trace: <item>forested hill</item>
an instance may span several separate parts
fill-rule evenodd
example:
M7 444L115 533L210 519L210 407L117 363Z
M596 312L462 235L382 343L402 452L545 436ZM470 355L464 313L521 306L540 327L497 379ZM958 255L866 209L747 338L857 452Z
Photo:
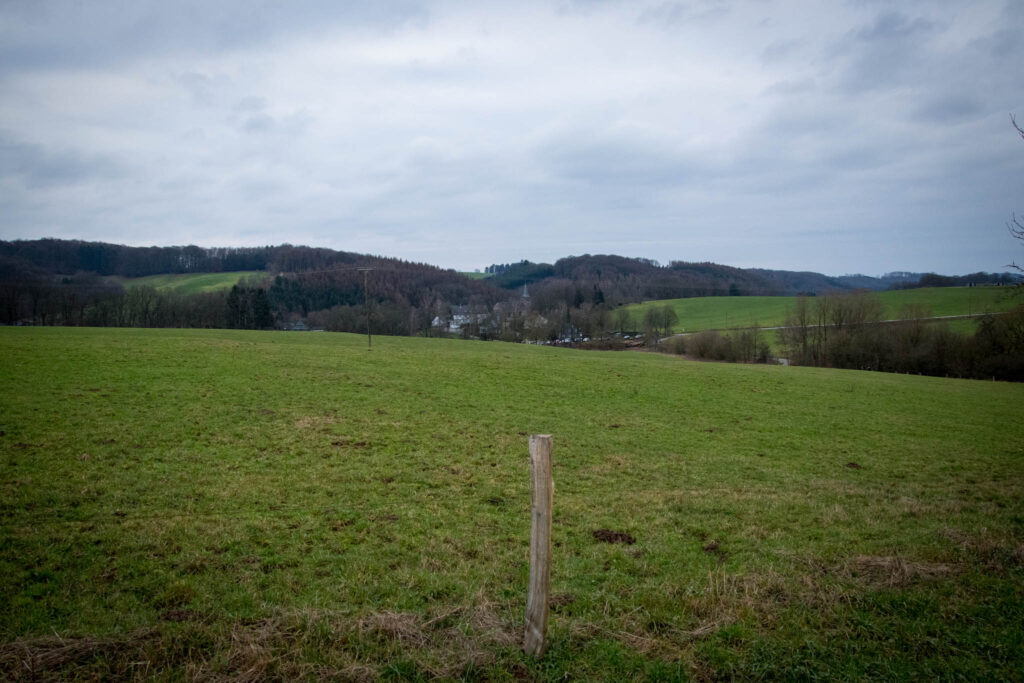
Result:
M150 275L255 270L265 270L285 247L269 247L206 249L196 246L148 247L133 247L106 243L75 240L41 239L37 240L0 241L0 257L4 260L6 268L19 267L60 275L73 275L77 273L91 273L102 276L141 277Z
M41 239L20 241L0 241L0 258L4 259L8 267L19 266L59 275L73 275L77 273L91 273L102 276L117 276L130 278L167 274L202 273L244 271L291 272L307 271L345 265L371 264L381 259L355 253L287 244L276 246L225 248L204 248L196 246L139 247L75 240Z
M1014 281L1013 274L978 273L955 277L924 273L891 273L878 278L864 275L826 276L816 272L737 268L713 263L673 261L665 267L650 259L588 254L563 258L553 264L524 262L487 267L488 283L492 288L514 290L524 285L563 288L567 280L583 292L600 290L609 303L669 298L724 295L787 295L859 289L881 290L902 287L1005 283ZM167 274L262 271L272 274L290 274L347 267L374 266L433 275L433 280L448 279L455 273L434 266L337 250L285 244L275 246L206 248L196 246L138 247L77 240L43 239L35 240L0 241L0 267L7 273L26 273L70 276L83 273L131 278ZM487 288L473 288L460 299L482 296Z
M472 305L487 312L498 302L514 295L491 284L427 264L320 248L286 245L251 248L204 249L196 246L143 248L92 242L46 239L29 241L0 242L0 323L201 327L267 327L301 320L330 329L347 330L365 329L364 302L371 303L374 330L388 334L414 334L428 332L434 317L450 315L451 306ZM230 292L213 292L188 296L136 286L127 289L109 276L131 278L164 274L224 272L261 271L266 274L239 284Z
M948 284L987 283L1014 276L979 273L961 278L904 273L874 279L863 275L830 277L818 273L736 268L712 263L671 262L665 267L652 260L608 255L569 256L551 264L523 262L487 267L490 277L479 281L432 265L323 248L289 245L209 249L196 246L138 247L72 240L45 239L24 241L0 241L0 323L45 324L235 327L277 327L303 320L308 324L347 332L365 329L366 302L370 304L373 328L389 334L430 334L453 320L481 322L492 313L491 329L510 329L509 317L524 324L526 311L548 321L567 321L580 330L621 304L651 300L714 296L816 294L860 289L885 289L939 279ZM264 275L239 284L232 292L210 293L188 297L136 286L127 289L112 277L135 278L154 275L227 272L258 271Z
M956 277L903 272L874 277L859 275L827 276L816 272L772 270L755 268L743 269L713 263L673 261L665 267L650 259L627 258L614 255L587 255L562 258L553 264L528 262L490 265L486 270L495 286L512 290L527 286L535 299L563 298L570 306L581 302L617 304L637 301L712 296L758 295L781 296L849 291L861 289L876 290L924 286L960 286L972 284L1004 284L1019 280L1012 274L978 273Z
M555 264L532 263L528 261L512 264L490 266L487 271L492 274L491 281L498 287L513 289L528 285L533 296L542 300L563 295L570 288L577 305L582 301L615 305L635 301L710 296L809 294L863 288L882 290L891 287L891 281L865 276L830 277L817 273L738 268L706 262L699 263L675 261L663 267L652 260L590 254L559 259Z

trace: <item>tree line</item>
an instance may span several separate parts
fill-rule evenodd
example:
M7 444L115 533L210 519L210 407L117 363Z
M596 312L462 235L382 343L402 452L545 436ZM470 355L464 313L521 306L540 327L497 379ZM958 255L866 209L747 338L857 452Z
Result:
M431 322L454 306L472 304L490 309L497 303L514 295L484 282L471 280L453 271L419 263L311 247L286 245L247 249L204 249L197 247L141 248L66 240L0 241L0 324L178 327L213 327L263 329L303 319L312 325L340 331L365 332L366 326L365 304L370 304L370 325L381 334L431 334ZM266 273L223 292L187 295L138 285L123 286L110 276L135 277L156 274L241 270L260 270Z
M915 280L907 281L893 285L892 289L910 289L932 287L992 286L1014 285L1020 282L1019 276L1008 272L996 273L977 272L961 276L949 276L932 273L925 273Z
M209 249L196 246L152 247L133 247L106 243L75 240L41 239L37 240L0 241L0 259L8 264L18 264L23 268L54 274L71 275L77 273L91 273L102 276L139 277L161 274L169 274L265 270L277 256L283 247L225 248Z
M799 296L778 333L781 349L789 364L964 378L1024 381L1024 304L1008 313L985 315L978 320L976 331L970 334L954 331L944 321L935 321L930 310L917 304L909 304L900 311L898 321L883 321L883 302L875 295L867 291L814 297ZM774 361L768 331L754 328L729 332L710 330L669 339L664 345L664 351L710 360L765 363Z
M791 364L971 378L1024 381L1024 305L1008 313L980 318L974 334L960 333L950 329L947 324L928 320L933 314L918 304L908 304L900 312L898 322L882 322L882 303L877 297L867 293L815 297L813 302L801 296L789 314L780 336Z
M911 334L899 326L879 326L880 306L865 295L836 294L841 281L816 274L732 268L710 263L673 262L665 267L651 260L607 255L568 257L551 264L521 263L488 266L493 276L479 281L431 265L320 248L288 245L235 249L205 249L193 246L140 248L68 240L0 241L0 324L23 324L266 329L300 321L326 330L363 333L368 323L377 335L446 335L454 327L461 336L512 341L578 339L642 334L649 340L668 336L677 320L671 307L651 307L636 321L622 305L654 298L785 293L789 287L820 288L816 297L799 297L785 341L790 362L962 376L1009 376L1015 348L1012 326L1002 317L982 325L972 350L931 324ZM222 271L238 267L265 273L222 292L187 295L137 286L124 287L105 275ZM747 361L766 358L764 338L747 339L738 334L694 338L689 345L707 357ZM982 358L1005 357L1000 368Z
M20 324L107 327L169 327L266 329L274 325L273 315L268 306L264 288L244 284L234 286L231 290L188 294L142 286L125 287L116 282L106 281L92 274L81 274L56 281L44 280L5 279L0 271L0 324Z

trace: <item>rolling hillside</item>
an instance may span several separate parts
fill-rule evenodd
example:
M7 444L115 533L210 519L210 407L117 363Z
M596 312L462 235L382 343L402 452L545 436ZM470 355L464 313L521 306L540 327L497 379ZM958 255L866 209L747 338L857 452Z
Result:
M788 311L794 307L795 297L704 297L644 302L627 307L638 328L645 311L652 307L668 305L674 309L679 320L674 329L678 332L692 332L707 329L727 329L751 327L775 327L783 324ZM883 302L885 319L899 319L904 307L911 304L925 307L934 317L965 316L1008 311L1024 302L1024 297L1019 296L1020 290L1010 287L944 287L886 291L873 293Z
M148 286L163 291L172 291L182 294L190 294L226 290L244 280L251 278L261 278L267 275L261 271L236 271L238 272L214 273L172 274L155 275L137 278L124 278L112 277L108 280L120 283L123 287Z

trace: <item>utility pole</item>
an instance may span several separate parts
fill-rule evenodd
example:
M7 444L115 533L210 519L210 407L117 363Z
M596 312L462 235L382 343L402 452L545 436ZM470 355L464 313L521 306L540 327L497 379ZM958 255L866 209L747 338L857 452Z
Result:
M370 313L368 299L368 273L374 268L370 267L361 267L357 269L364 273L364 306L366 318L368 345L368 350L372 348L372 339L370 325Z

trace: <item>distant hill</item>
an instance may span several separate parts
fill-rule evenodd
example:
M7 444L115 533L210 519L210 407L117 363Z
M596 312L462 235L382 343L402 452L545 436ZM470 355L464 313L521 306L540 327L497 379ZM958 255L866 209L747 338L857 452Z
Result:
M885 289L890 285L878 279L859 276L829 277L818 273L736 268L715 263L674 261L665 267L649 259L628 258L614 255L585 255L562 258L553 264L522 262L487 268L493 274L489 281L496 286L515 290L526 284L535 297L546 298L552 288L562 293L572 289L569 305L608 303L614 305L637 301L712 296L788 296L800 293L812 294L831 291L847 291L860 288Z
M961 276L893 272L879 279L857 274L832 277L814 272L740 268L715 263L674 261L664 266L650 259L588 254L564 257L552 264L524 262L488 266L485 273L468 275L430 265L371 255L288 244L246 248L202 248L197 246L139 247L75 240L42 239L0 241L0 323L238 327L272 319L278 323L299 321L341 331L365 331L368 303L372 328L384 334L430 334L447 326L436 323L468 315L492 332L519 337L529 316L580 329L592 324L601 327L609 310L625 304L654 300L735 296L786 296L896 287L945 286L1013 281L1012 275L979 273ZM168 287L166 278L187 275L195 287ZM123 288L115 278L152 278L134 282L151 286ZM197 275L234 274L238 276L192 282Z
M986 285L1002 285L1017 284L1023 281L1019 274L1007 273L995 273L977 272L961 276L948 276L931 273L920 274L916 280L907 280L893 284L893 288L908 289L927 287L952 287Z
M286 244L272 247L208 249L195 246L143 248L72 240L47 239L24 241L0 241L0 324L56 324L140 326L267 327L254 321L288 322L299 320L342 331L366 331L366 304L370 303L372 327L376 333L402 335L430 332L432 320L456 305L474 305L485 311L513 295L483 280L473 280L452 270L389 258ZM166 286L176 277L186 276L197 288ZM201 277L208 287L195 280L202 274L225 274L229 278ZM243 275L250 276L236 287Z
M266 270L282 247L230 248L207 249L196 246L148 247L132 247L99 242L51 239L0 241L0 255L8 264L25 266L59 275L73 275L77 273L91 273L102 276L116 276L132 278L166 274L201 273Z
M496 286L507 289L517 289L525 285L541 290L553 285L564 289L567 282L580 291L584 300L590 300L600 291L599 299L616 303L708 296L786 296L858 290L880 291L897 288L956 286L975 284L1006 284L1020 281L1020 277L1009 273L978 273L962 276L942 276L924 273L897 272L875 277L859 274L831 276L809 271L792 271L755 268L742 269L714 263L673 261L665 267L650 259L585 254L563 258L551 264L522 261L518 263L489 266L485 271L492 274L489 281Z

